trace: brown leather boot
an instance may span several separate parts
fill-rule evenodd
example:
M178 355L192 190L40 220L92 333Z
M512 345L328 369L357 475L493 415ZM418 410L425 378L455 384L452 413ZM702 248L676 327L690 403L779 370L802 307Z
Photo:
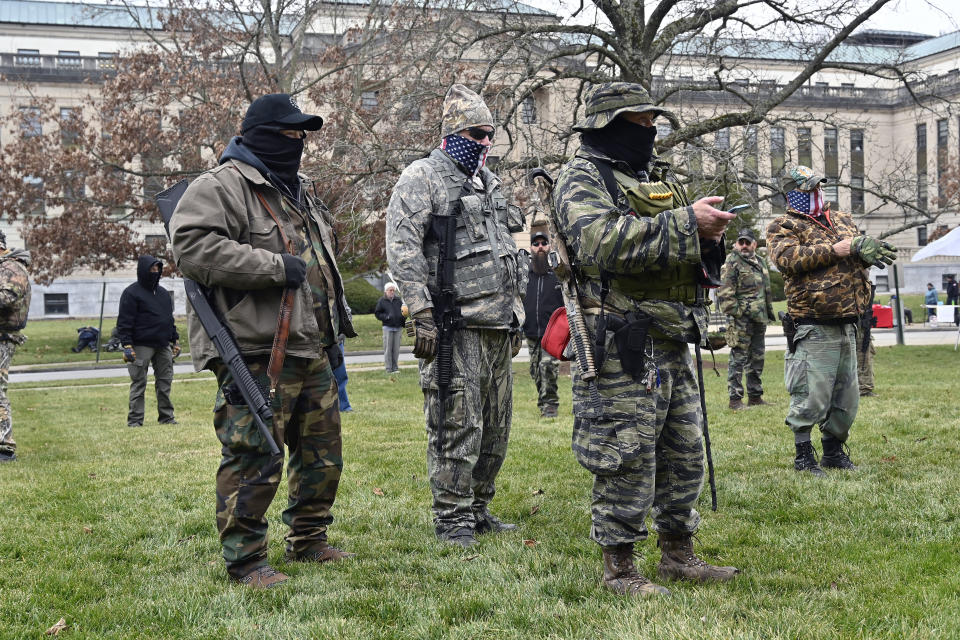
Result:
M281 585L288 580L288 576L267 565L263 565L252 570L243 576L234 580L240 584L256 589L269 589L277 587Z
M685 579L701 582L714 581L728 581L740 572L736 567L728 566L722 567L711 565L700 559L693 551L692 535L659 534L658 544L661 548L662 556L658 568L658 574L661 578L678 580Z
M745 408L740 397L735 398L731 397L729 401L729 409L736 411Z
M615 546L602 547L604 568L602 581L604 586L616 593L622 595L639 595L645 597L655 595L670 595L669 590L652 582L637 572L633 560L633 543L628 543Z
M763 400L762 396L750 396L748 399L748 406L769 406L773 404Z
M288 561L297 562L314 562L318 563L335 562L354 557L357 554L344 551L330 545L325 542L311 550L295 555L288 553L287 556Z

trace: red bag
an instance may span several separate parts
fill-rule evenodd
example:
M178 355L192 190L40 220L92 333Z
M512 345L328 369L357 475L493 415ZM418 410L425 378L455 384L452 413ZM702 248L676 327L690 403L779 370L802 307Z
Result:
M556 309L552 314L549 320L543 337L541 340L541 345L544 350L552 356L562 361L568 360L562 355L565 349L570 340L570 330L565 307L561 306Z

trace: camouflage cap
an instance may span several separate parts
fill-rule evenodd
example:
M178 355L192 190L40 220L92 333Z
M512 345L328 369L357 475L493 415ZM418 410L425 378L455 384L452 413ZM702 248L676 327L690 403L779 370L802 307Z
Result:
M470 127L484 125L494 127L494 122L491 112L481 97L462 84L454 84L449 89L444 99L441 129L441 137L456 133Z
M602 129L622 113L652 111L659 115L668 111L654 104L649 94L640 84L623 82L612 82L592 85L587 90L585 96L585 118L573 126L573 130L582 131Z
M817 174L810 168L802 165L798 165L791 168L788 172L784 180L785 190L812 191L821 183L827 182L827 179Z

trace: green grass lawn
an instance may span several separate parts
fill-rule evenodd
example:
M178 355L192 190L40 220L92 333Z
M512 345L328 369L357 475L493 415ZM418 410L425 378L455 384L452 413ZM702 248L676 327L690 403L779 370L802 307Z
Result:
M435 542L430 519L421 392L412 368L390 377L379 371L352 371L348 388L355 412L343 415L345 464L330 542L357 553L357 558L337 566L290 565L283 560L282 496L271 507L270 561L293 577L283 588L264 593L227 583L214 524L214 474L221 456L210 421L215 382L208 376L175 382L173 394L180 426L125 427L126 383L120 380L65 387L20 383L11 392L20 461L0 467L0 638L38 638L62 617L70 628L60 635L69 638L490 638L660 639L695 638L916 638L960 638L960 523L960 426L952 393L960 356L948 347L881 347L876 359L877 397L864 400L852 432L851 453L860 470L819 480L792 471L792 435L782 422L788 401L782 383L782 353L769 354L765 397L776 405L734 413L726 409L725 379L705 372L721 510L711 513L706 489L700 503L703 520L697 549L711 561L739 566L744 574L730 584L671 584L672 597L642 601L618 597L600 588L600 551L588 538L591 477L574 460L569 447L572 417L539 421L533 387L523 365L517 364L512 439L492 510L521 529L498 537L487 537L467 552ZM653 538L638 546L640 568L652 577L659 557ZM569 407L569 382L561 381L562 407ZM156 409L148 392L148 419Z
M77 345L77 329L86 326L97 326L100 318L79 318L31 320L23 332L29 340L16 351L13 365L29 365L55 363L95 363L97 354L87 349L80 353L72 353L71 348ZM345 351L382 350L382 324L371 314L354 316L354 324L359 337L345 341ZM188 360L189 349L185 316L178 316L176 322L184 353L180 361ZM121 363L121 353L101 351L100 362L113 367ZM106 344L116 323L116 318L105 318L100 341ZM403 333L401 345L412 345L413 341Z

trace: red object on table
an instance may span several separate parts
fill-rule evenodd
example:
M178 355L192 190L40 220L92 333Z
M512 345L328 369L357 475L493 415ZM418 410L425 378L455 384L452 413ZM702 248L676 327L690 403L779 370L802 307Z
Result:
M882 305L878 304L874 304L872 308L874 317L876 321L874 325L878 328L889 328L893 327L893 310L891 306Z

